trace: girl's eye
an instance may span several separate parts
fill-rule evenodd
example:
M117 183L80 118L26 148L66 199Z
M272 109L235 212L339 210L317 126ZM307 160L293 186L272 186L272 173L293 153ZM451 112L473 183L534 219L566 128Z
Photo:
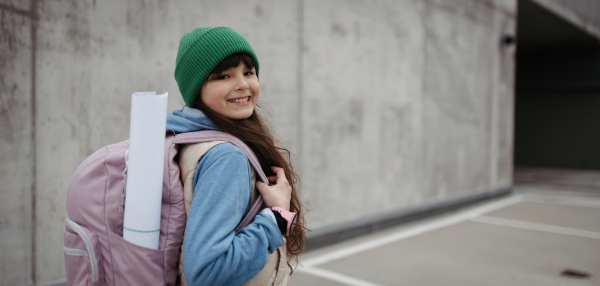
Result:
M251 75L255 74L251 71L247 71L246 73L245 71L245 75Z
M219 79L226 79L230 77L227 75L222 75L217 78Z

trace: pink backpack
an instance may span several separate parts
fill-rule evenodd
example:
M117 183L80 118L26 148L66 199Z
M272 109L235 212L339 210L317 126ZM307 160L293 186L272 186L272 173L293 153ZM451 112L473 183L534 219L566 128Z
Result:
M67 200L67 217L64 233L64 252L66 272L68 285L175 285L178 274L178 264L187 216L184 207L184 198L177 155L178 145L214 141L228 141L243 150L262 181L268 182L254 153L240 140L231 135L217 131L203 131L177 134L169 129L165 140L165 163L164 168L159 249L155 250L135 245L122 239L125 197L126 163L126 153L130 144L125 141L103 147L84 160L74 173L68 189ZM260 196L246 216L235 229L236 233L251 222L261 209L263 201Z

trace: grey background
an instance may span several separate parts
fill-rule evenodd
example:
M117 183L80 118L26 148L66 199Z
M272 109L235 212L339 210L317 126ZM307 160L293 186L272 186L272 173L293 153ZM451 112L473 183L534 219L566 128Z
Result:
M517 0L474 0L324 1L307 0L285 1L76 1L0 0L0 215L0 285L47 284L65 282L61 237L66 216L65 199L69 178L82 160L100 147L128 138L131 93L137 91L169 91L169 112L184 105L172 74L180 36L198 26L231 26L252 43L261 63L262 112L268 115L282 143L291 150L302 180L301 196L308 209L308 228L319 229L371 216L503 188L512 184L515 45L502 46L501 36L516 34ZM598 31L598 17L589 10L566 7L566 1L538 1L563 14L566 19L594 34ZM577 5L584 7L598 5L590 0Z

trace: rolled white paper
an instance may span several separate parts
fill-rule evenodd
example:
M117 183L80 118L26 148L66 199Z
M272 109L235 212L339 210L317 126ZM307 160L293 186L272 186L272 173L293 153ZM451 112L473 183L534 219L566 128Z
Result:
M158 95L154 92L134 92L132 96L129 148L129 157L127 171L126 194L124 221L123 238L131 243L151 249L158 249L159 241L163 179L166 120L168 96L167 92Z

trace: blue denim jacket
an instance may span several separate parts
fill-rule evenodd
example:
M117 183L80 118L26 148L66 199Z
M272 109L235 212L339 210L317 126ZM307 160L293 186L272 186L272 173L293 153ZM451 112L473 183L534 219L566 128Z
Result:
M193 179L194 191L193 201L189 213L185 232L183 261L186 284L191 285L240 285L250 280L260 272L266 264L270 254L286 242L278 228L273 214L269 209L265 209L255 218L254 222L243 229L236 236L234 229L248 211L252 192L250 166L246 155L237 147L229 143L223 143L214 147L201 158ZM208 118L199 110L185 106L182 110L177 110L167 116L167 127L179 133L203 130L218 130Z

